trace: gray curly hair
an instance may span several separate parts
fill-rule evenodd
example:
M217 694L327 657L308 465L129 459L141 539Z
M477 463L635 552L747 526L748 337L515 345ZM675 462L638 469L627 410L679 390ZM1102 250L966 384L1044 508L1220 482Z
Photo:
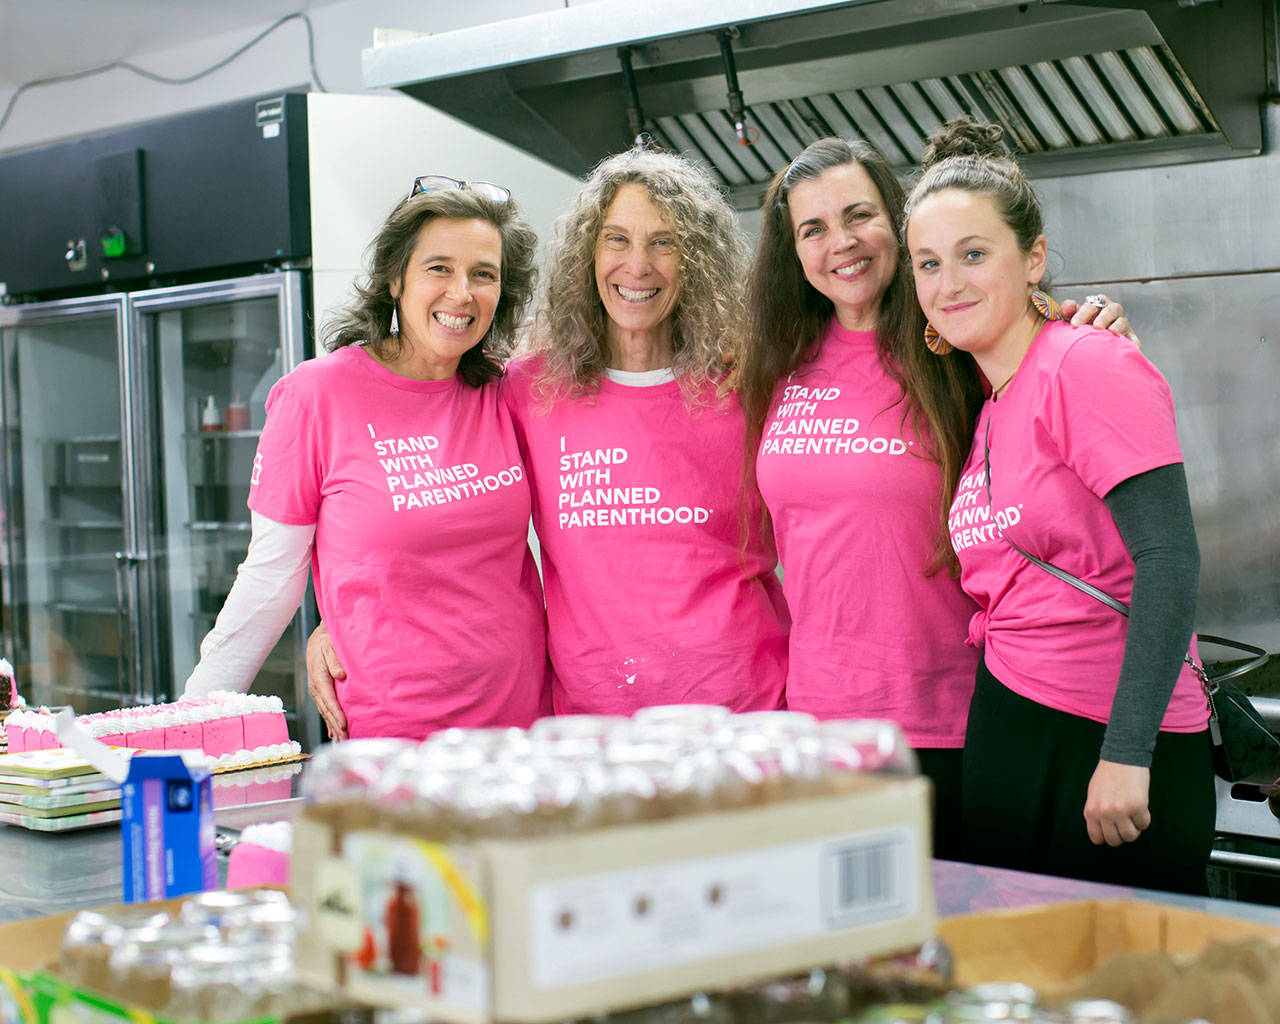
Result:
M734 354L741 332L737 329L748 250L735 214L707 171L678 155L635 149L604 159L589 175L569 210L559 218L545 268L546 281L527 348L544 354L544 367L537 386L546 398L597 392L606 364L606 314L595 280L595 251L604 217L622 185L640 184L675 231L679 256L680 296L673 314L673 367L687 397L693 399L709 378L722 376Z

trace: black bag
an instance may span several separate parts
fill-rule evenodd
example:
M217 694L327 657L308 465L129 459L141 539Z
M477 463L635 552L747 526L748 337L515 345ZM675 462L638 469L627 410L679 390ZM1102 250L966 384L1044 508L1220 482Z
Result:
M1199 678L1208 703L1214 773L1228 782L1238 782L1280 758L1280 741L1263 719L1246 695L1228 681L1265 665L1269 659L1268 652L1255 646L1207 634L1197 634L1198 641L1242 651L1252 656L1245 663L1212 679L1188 652L1183 658ZM1028 553L1005 537L1005 541L1021 555L1054 576L1127 617L1130 611L1124 603L1053 564Z
M1214 773L1228 782L1238 782L1280 758L1280 741L1262 718L1247 696L1229 681L1265 664L1270 656L1262 649L1211 635L1198 635L1200 641L1241 650L1254 656L1244 664L1216 678L1210 678L1205 670L1188 655L1185 659L1197 674L1207 698L1210 716L1209 727L1213 750Z

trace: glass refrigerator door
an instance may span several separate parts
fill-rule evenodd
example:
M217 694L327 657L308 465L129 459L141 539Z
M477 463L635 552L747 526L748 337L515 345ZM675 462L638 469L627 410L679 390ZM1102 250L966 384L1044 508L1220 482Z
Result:
M143 603L156 627L143 645L148 700L177 698L199 657L199 647L227 597L250 538L250 516L246 503L257 444L265 419L265 402L272 384L304 357L301 274L290 272L137 293L130 300L137 342L136 409L142 488L140 535L148 538ZM293 736L306 743L310 730L295 717L305 694L303 659L304 624L299 614L281 638L252 684L253 693L280 695L290 716ZM308 612L307 630L315 623Z
M122 339L126 329L124 297L109 297L0 308L4 438L3 557L5 564L4 640L23 696L32 704L69 705L82 714L120 706L129 694L134 633L129 618L136 611L129 558L129 454L122 442Z

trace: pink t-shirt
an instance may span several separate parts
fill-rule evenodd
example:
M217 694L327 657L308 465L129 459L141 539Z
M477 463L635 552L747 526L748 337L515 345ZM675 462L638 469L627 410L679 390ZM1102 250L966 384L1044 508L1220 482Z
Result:
M1123 656L1128 619L1028 562L1002 539L1004 534L1025 550L1054 564L1128 604L1135 570L1103 497L1120 482L1149 470L1182 462L1171 393L1165 380L1139 351L1104 332L1058 322L1046 325L1038 334L1011 383L996 401L986 402L949 517L950 536L962 564L962 586L982 607L970 628L974 643L985 643L988 669L1009 689L1043 705L1100 722L1107 722ZM1208 721L1206 703L1194 673L1184 665L1160 728L1173 732L1200 731ZM991 468L989 488L984 452L989 449Z
M304 363L273 386L253 472L248 506L266 517L287 524L317 524L313 572L318 605L348 677L336 689L352 737L385 736L420 738L449 726L527 725L549 708L544 615L536 567L526 541L530 499L512 425L493 385L474 389L458 378L421 382L398 376L374 361L361 346L347 346L329 356Z
M643 388L603 380L597 394L548 403L533 387L541 360L536 356L513 363L501 387L512 411L534 495L533 522L541 544L556 713L629 713L642 706L673 703L717 703L737 711L781 708L785 675L787 619L772 546L758 536L740 553L739 492L746 423L736 399L718 400L711 385L702 397L706 404L690 410L677 381ZM758 504L749 514L758 522Z
M833 320L820 343L815 357L779 384L757 457L758 484L770 511L784 572L784 588L793 619L786 695L789 708L825 717L864 716L900 722L914 747L962 747L978 654L964 643L974 604L945 570L927 577L938 535L942 476L906 415L901 388L879 363L874 332L849 332Z

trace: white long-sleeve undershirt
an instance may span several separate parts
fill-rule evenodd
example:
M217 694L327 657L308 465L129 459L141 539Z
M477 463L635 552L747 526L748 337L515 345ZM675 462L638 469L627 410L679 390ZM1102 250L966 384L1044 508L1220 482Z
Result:
M316 529L315 525L284 525L251 511L251 537L245 559L238 568L234 584L212 628L200 645L200 660L186 682L183 697L188 699L203 696L216 689L248 692L256 676L301 603L306 587Z

